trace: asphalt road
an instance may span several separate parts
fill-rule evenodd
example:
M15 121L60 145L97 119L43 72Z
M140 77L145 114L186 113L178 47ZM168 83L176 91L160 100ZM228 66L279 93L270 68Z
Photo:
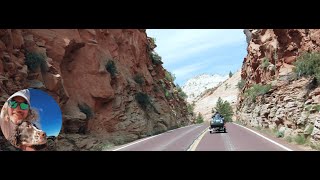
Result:
M275 138L265 135L261 136L257 135L262 133L255 134L256 131L253 132L247 129L232 123L226 123L227 133L218 132L211 134L209 132L205 133L195 150L198 151L285 151L298 150L291 145L284 144Z
M180 128L176 129L157 135L135 141L126 145L114 148L113 151L186 151L193 143L196 138L201 135L202 132L208 128L208 124L204 124L200 125L193 125Z
M157 135L138 140L128 144L113 148L112 151L290 151L303 150L296 146L274 137L254 131L251 129L232 123L226 123L227 133L219 132L210 134L208 130L209 125L205 123L200 125L193 125L176 129Z

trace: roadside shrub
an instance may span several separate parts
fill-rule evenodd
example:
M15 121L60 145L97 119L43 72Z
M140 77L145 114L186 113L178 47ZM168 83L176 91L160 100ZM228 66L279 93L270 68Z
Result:
M117 73L117 69L113 60L109 60L106 65L107 66L105 66L107 71L110 73L112 78L114 78L115 77Z
M271 84L264 85L254 84L253 86L245 91L244 96L250 100L251 102L255 102L257 96L266 94L271 88Z
M150 103L151 105L151 102L149 96L147 94L140 92L136 94L135 98L142 108L146 108Z
M294 62L295 67L294 70L298 78L303 77L309 77L311 76L316 78L317 79L317 83L319 86L320 80L320 53L314 52L310 53L305 53L298 57L296 62Z
M246 80L242 79L237 83L236 87L240 90L244 87L245 83L245 81Z
M269 66L270 62L269 64L269 59L268 58L264 58L261 66L263 66L261 67L265 69Z
M31 69L29 70L34 71L39 67L42 69L40 70L45 70L46 63L45 59L45 55L37 53L32 52L28 52L26 53L25 64L27 65L28 69Z
M144 79L142 75L140 74L136 74L138 75L135 75L134 79L136 83L140 84L141 86L144 82Z

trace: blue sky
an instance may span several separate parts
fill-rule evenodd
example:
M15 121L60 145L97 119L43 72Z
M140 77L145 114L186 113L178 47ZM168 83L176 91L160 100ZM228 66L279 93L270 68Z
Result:
M176 76L175 83L181 86L189 79L193 77L204 73L211 74L227 75L230 71L234 73L241 68L243 60L247 53L246 51L247 45L245 35L242 29L147 29L147 35L156 39L156 46L155 51L162 57L163 67Z
M62 125L62 114L59 106L55 100L49 95L45 92L41 90L29 88L30 91L31 107L37 109L40 115L40 123L41 127L38 127L41 129L46 132L47 136L57 136L59 133L61 129Z

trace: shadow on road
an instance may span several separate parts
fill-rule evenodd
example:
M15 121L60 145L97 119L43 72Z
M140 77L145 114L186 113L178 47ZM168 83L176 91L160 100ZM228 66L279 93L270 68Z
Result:
M220 133L218 134L223 133L228 133L228 131L224 132L225 131L218 131L216 132L211 132L213 133L208 132L211 134L215 134Z

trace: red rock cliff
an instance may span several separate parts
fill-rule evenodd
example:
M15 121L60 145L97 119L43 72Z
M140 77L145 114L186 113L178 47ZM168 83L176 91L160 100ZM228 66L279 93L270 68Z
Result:
M239 95L237 105L238 113L238 120L255 127L275 129L279 135L288 139L293 139L299 136L310 142L314 147L319 146L320 136L319 130L320 120L317 110L320 102L320 89L313 86L314 82L314 78L297 78L293 70L294 64L298 57L307 52L320 52L320 30L315 29L247 29L244 32L247 38L248 45L247 50L248 53L243 62L241 74L244 84ZM253 92L247 91L257 83L261 88L264 85L271 85L267 93L263 93L254 98L254 102L250 101L250 94L252 98Z
M165 77L166 71L161 65L161 61L153 60L151 54L156 46L143 29L23 29L19 30L3 29L0 33L0 96L1 106L11 94L21 89L32 87L41 89L52 95L60 105L63 115L63 124L62 131L57 141L57 150L78 150L95 148L107 141L116 144L120 144L190 123L191 117L187 114L186 103L175 91L175 85ZM26 58L27 53L43 54L43 61L39 67L32 69L32 65L28 64ZM165 96L166 90L170 95Z

